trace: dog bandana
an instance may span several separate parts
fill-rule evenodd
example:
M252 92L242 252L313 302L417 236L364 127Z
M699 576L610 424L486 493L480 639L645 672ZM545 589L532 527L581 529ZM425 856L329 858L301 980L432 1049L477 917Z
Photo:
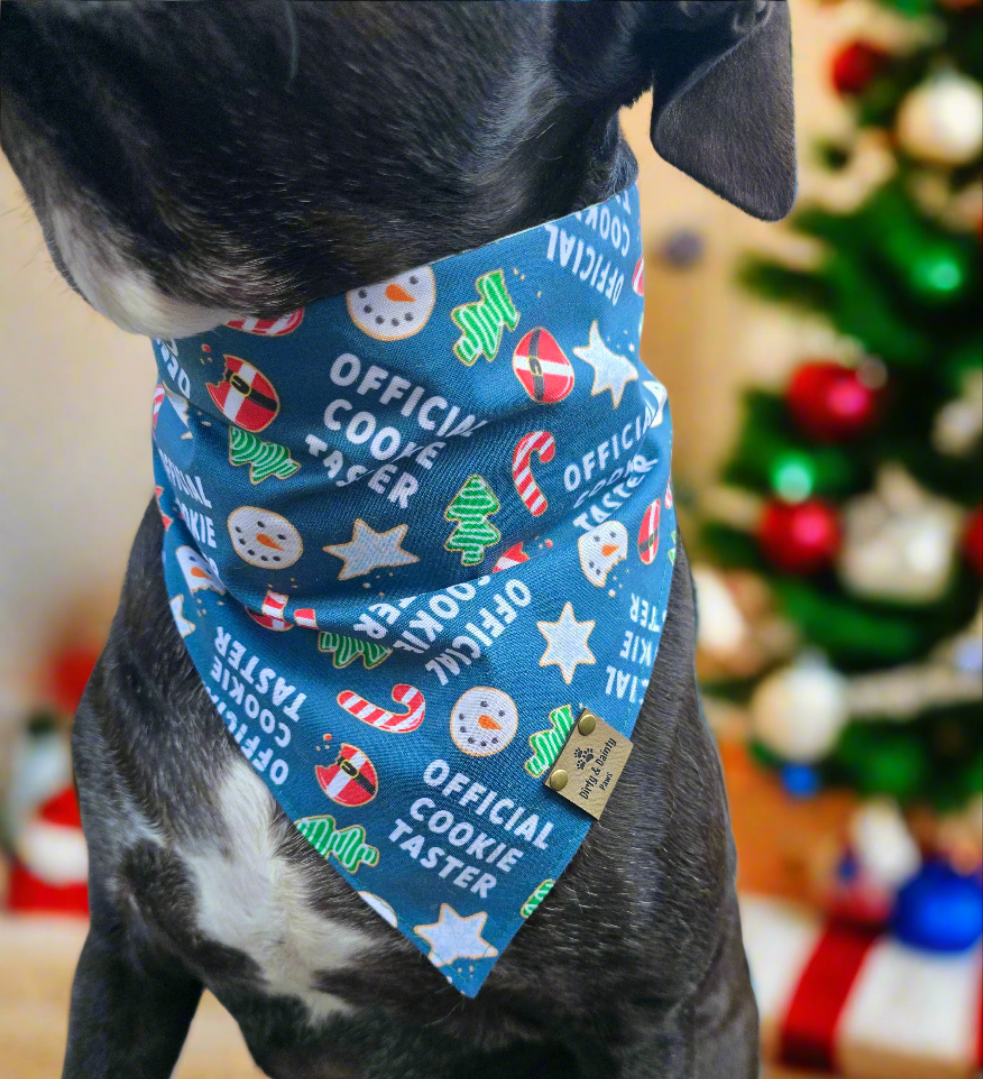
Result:
M380 916L406 936L462 992L473 997L514 935L535 911L596 823L544 782L584 706L629 737L651 675L668 602L676 538L670 479L671 427L665 389L638 361L643 301L639 207L634 186L601 205L271 319L241 318L201 335L154 344L160 375L153 402L156 492L164 527L163 561L172 614L193 662L233 740L302 834Z

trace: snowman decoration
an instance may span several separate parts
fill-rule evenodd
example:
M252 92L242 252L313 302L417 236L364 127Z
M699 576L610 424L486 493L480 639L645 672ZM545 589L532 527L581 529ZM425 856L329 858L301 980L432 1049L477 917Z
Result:
M511 742L517 732L519 719L515 703L508 695L494 688L478 686L466 691L455 704L451 715L450 730L453 741L463 753L476 757L487 757L500 752Z
M265 569L283 569L295 564L303 552L303 544L299 532L285 517L271 511L251 506L242 506L232 512L228 519L228 530L235 552L248 564Z
M615 565L627 559L628 545L628 532L623 523L616 521L609 521L580 537L578 541L578 550L582 571L589 582L597 587L605 587L608 575Z
M436 294L436 284L433 271L428 265L401 274L374 285L351 290L346 296L348 311L355 325L367 335L382 341L396 341L412 336L424 328L433 310Z

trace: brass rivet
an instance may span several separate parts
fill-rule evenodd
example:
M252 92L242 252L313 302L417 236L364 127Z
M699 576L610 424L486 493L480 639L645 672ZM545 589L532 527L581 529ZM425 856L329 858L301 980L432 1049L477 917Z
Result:
M586 712L580 719L578 723L578 730L582 735L587 736L591 735L596 730L596 718L592 713Z
M557 769L550 777L549 784L552 789L556 791L562 790L568 784L568 773L562 769Z

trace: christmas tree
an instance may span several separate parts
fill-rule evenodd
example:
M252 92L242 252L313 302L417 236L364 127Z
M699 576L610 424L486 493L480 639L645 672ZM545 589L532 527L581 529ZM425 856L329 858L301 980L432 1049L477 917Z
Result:
M848 142L821 140L815 148L831 181L863 171L857 160L873 146L889 166L848 205L800 202L788 225L816 242L820 257L807 267L748 255L739 270L741 284L761 298L825 318L844 347L834 356L803 355L782 394L755 389L747 394L743 429L717 487L704 502L703 551L728 575L765 582L782 644L761 650L754 668L724 665L706 679L706 692L748 704L753 752L800 794L831 784L953 812L983 790L983 622L980 581L983 570L983 455L983 331L980 314L983 111L983 18L976 0L880 0L919 30L911 47L895 53L867 41L854 41L832 60L833 85L855 111L856 127Z

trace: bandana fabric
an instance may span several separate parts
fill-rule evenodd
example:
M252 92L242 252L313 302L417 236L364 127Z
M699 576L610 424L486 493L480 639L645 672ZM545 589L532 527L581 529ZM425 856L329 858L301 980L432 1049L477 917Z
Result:
M197 671L234 740L302 834L380 916L403 933L464 993L473 997L510 940L541 903L594 824L591 818L543 783L584 705L630 736L652 671L668 601L676 539L670 480L671 425L664 387L637 362L643 310L640 229L636 188L601 205L272 320L245 318L182 341L154 342L160 377L153 404L156 492L164 527L163 562L173 616Z

